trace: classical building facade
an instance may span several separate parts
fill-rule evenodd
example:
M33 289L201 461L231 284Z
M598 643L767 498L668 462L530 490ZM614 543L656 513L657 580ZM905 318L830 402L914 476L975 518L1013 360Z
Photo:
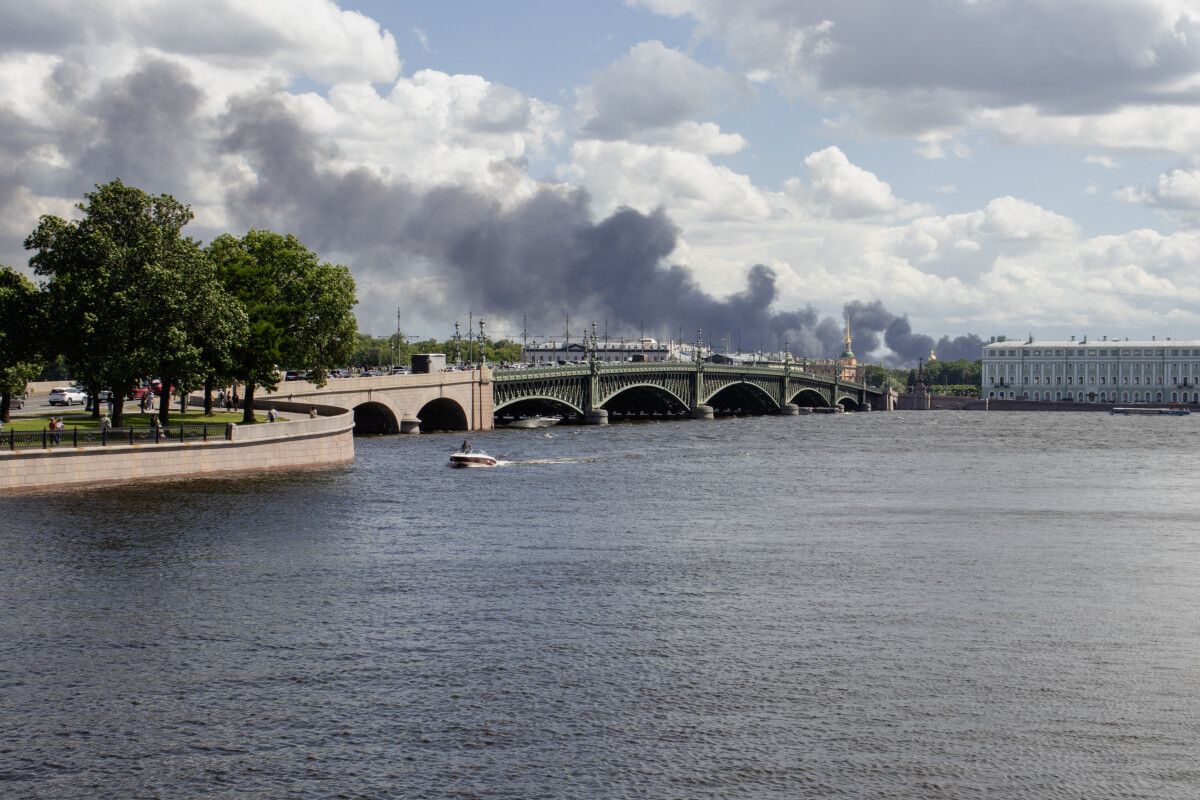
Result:
M1200 403L1200 341L1188 340L1113 341L1103 340L1036 341L1031 337L1028 341L994 340L982 348L982 389L984 398L1120 403Z

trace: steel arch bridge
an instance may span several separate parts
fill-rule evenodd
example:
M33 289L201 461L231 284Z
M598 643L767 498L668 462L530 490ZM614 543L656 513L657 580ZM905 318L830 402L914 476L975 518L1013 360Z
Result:
M583 364L495 371L493 378L494 413L562 413L583 415L591 422L603 423L609 412L620 415L681 414L710 417L714 412L773 413L796 413L797 406L840 406L847 410L867 410L883 407L884 393L881 389L802 372L789 365L722 365L692 362L611 363L592 360Z

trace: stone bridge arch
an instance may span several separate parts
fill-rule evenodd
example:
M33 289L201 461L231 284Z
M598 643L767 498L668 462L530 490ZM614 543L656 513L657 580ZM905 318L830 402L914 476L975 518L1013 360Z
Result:
M394 434L400 432L400 426L401 414L386 396L381 393L379 397L374 397L369 400L363 399L359 402L349 404L354 414L355 425L354 434Z
M428 401L415 413L420 422L422 432L435 431L470 431L470 425L467 411L456 399L449 397L439 397Z

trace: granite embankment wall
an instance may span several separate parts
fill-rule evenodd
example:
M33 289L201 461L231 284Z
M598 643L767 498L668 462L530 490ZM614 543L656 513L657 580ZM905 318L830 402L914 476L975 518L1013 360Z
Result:
M274 407L295 421L234 427L232 440L198 442L121 445L78 448L0 450L0 493L161 479L173 479L239 472L289 469L344 464L354 459L354 413L339 407L317 406L320 417L308 418L308 411L313 405L275 402Z

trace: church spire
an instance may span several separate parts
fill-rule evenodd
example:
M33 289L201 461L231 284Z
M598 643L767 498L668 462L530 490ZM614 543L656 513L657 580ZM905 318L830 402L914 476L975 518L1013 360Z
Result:
M842 358L854 359L854 355L851 348L850 321L850 316L847 312L846 317L845 349L841 357Z

